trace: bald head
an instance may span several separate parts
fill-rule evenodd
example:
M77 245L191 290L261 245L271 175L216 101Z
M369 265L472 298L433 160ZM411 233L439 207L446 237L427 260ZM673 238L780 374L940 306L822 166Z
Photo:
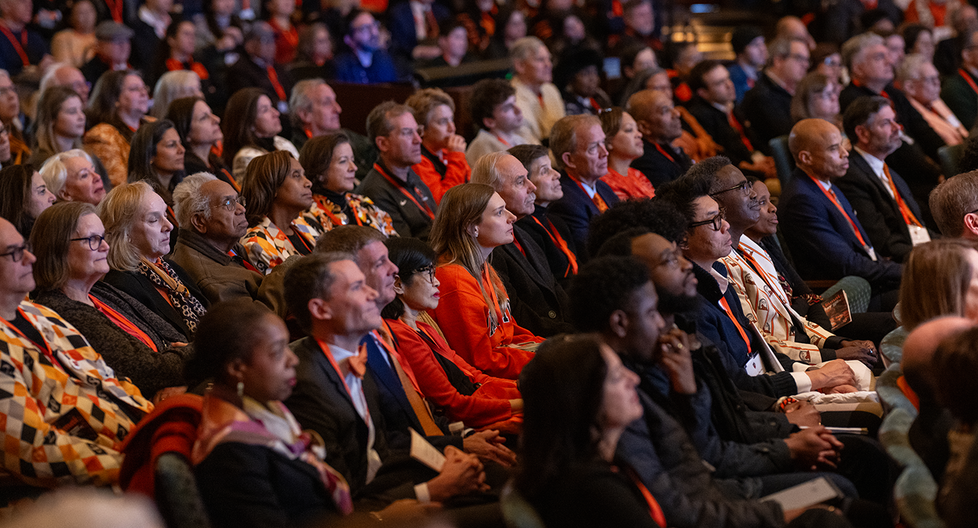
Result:
M627 102L626 111L637 121L637 127L646 141L658 143L668 143L682 135L682 124L679 111L674 106L671 93L654 90L642 90L632 95Z
M904 343L901 365L906 379L913 390L922 398L932 398L937 377L932 368L934 354L942 341L958 335L975 326L974 322L966 318L955 316L949 316L931 320L918 326L907 337Z

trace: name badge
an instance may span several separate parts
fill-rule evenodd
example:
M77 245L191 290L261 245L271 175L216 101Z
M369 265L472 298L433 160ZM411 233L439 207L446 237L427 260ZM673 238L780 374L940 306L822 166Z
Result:
M762 359L759 353L754 352L749 358L745 366L746 371L751 377L757 376L764 372L764 368Z
M929 232L924 228L919 226L913 225L908 225L909 233L910 233L913 246L916 246L930 241Z

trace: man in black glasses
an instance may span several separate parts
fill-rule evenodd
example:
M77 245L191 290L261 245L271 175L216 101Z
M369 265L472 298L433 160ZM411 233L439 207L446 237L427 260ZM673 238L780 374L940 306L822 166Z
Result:
M72 483L109 485L117 481L122 459L119 449L122 442L141 417L152 410L152 406L128 380L117 380L113 371L91 347L83 336L51 310L23 299L35 286L32 269L35 258L26 242L9 221L0 218L0 375L0 419L4 422L3 469L28 486L49 487ZM33 493L28 489L5 489L6 496Z

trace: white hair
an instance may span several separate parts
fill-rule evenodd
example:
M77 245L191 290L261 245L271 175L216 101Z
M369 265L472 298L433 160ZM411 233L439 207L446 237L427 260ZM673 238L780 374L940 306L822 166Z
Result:
M219 179L212 174L204 171L185 177L175 188L172 195L174 212L179 225L189 229L192 224L191 220L195 214L202 214L206 220L211 217L208 197L204 196L200 189L205 183Z
M68 160L80 157L85 159L90 163L94 163L92 158L88 153L81 149L73 149L53 155L45 161L38 171L41 175L48 190L61 200L61 193L64 189L67 180L68 170L65 164Z

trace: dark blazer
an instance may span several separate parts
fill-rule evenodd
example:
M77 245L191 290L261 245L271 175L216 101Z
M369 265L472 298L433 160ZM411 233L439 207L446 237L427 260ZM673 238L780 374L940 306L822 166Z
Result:
M779 220L800 275L807 279L830 279L837 280L850 274L866 278L876 288L890 289L899 285L903 266L893 261L881 260L873 261L860 243L847 219L821 191L815 181L800 169L796 169L791 180L782 192L779 207ZM836 192L838 200L860 231L864 240L871 242L850 204L842 192Z
M380 208L390 214L394 228L400 236L418 238L427 242L433 220L401 191L411 194L420 203L426 203L433 212L437 212L437 205L430 190L413 170L409 170L406 183L395 178L388 169L384 168L385 172L395 180L397 184L393 184L373 167L354 192L368 197ZM378 159L376 164L381 165L382 161Z
M702 98L696 97L687 108L713 140L723 148L722 154L730 159L735 166L741 162L750 162L752 153L742 140L740 134L729 122L726 114ZM759 146L752 145L756 150Z
M851 205L878 255L888 257L897 262L903 262L913 246L909 230L895 200L891 197L885 184L874 174L864 157L854 150L849 157L849 168L845 176L835 182ZM906 182L890 166L890 174L899 194L916 218L923 222L921 212Z
M102 280L129 295L143 305L149 308L180 331L186 337L185 342L192 342L193 334L189 329L181 316L158 291L155 286L149 279L137 272L110 270ZM209 304L206 297L199 291L191 277L178 265L168 261L180 279L194 297L206 308Z
M243 54L236 62L228 68L226 80L228 93L232 94L243 88L254 87L261 88L270 99L274 107L280 100L269 78L266 68L258 65L247 54ZM279 81L286 94L290 94L293 87L293 80L283 65L275 63L274 68Z
M516 221L514 225L520 227L524 233L542 249L552 274L560 285L565 286L574 275L569 268L570 262L568 258L552 240L545 227L549 221L566 243L570 251L576 255L577 251L569 229L562 219L548 215L548 207L536 205L533 213ZM533 219L539 220L540 225Z
M960 65L962 59L961 54L963 45L961 36L957 36L945 39L937 43L933 62L942 77L948 77L955 74Z
M890 83L884 88L883 93L892 103L899 123L903 125L907 134L916 142L926 155L937 160L937 150L946 144L941 138L930 126L919 112L914 108L905 94ZM863 96L878 96L883 94L876 93L864 86L859 86L851 82L840 94L840 105L843 113L856 98ZM962 121L966 127L970 126L967 122Z
M93 86L102 75L111 69L110 65L106 63L97 55L84 64L80 69L87 82L91 83Z
M693 162L681 149L665 144L658 145L673 159L668 158L656 148L656 144L643 139L643 155L632 162L630 166L642 172L656 189L663 184L674 180L680 177L691 167ZM579 246L579 251L583 250L583 246Z
M313 466L300 460L291 460L263 446L226 442L218 445L194 470L198 488L212 524L216 528L228 527L283 528L307 525L310 521L328 517L340 517L332 498Z
M793 124L790 114L792 95L786 90L771 79L766 73L762 73L756 82L754 87L746 93L738 108L740 114L744 116L745 126L750 130L755 148L766 154L771 155L769 140L790 133Z
M562 333L574 333L574 327L567 322L568 315L568 301L565 291L556 281L542 250L522 226L514 223L514 235L520 247L513 243L495 248L491 256L491 264L502 280L511 301L512 314L519 325L529 330L535 335L547 337Z
M570 230L572 238L577 249L577 255L580 262L585 262L588 257L586 249L586 243L589 225L592 218L599 214L598 208L584 190L564 172L561 172L560 182L563 192L563 197L550 205L550 214L563 220ZM619 199L608 185L599 179L595 184L596 193L602 198L609 208L618 203Z
M967 129L971 129L978 119L978 95L968 82L969 79L978 86L978 79L967 70L962 67L950 73L944 80L940 96L948 107Z
M156 56L157 50L162 40L156 34L154 28L142 20L137 16L130 25L134 31L134 35L131 42L130 64L137 69L144 71L148 70L151 62Z
M387 27L391 35L391 52L410 58L413 48L418 45L415 23L409 1L404 1L388 9ZM436 20L439 24L452 15L449 9L438 3L432 3L431 8Z

